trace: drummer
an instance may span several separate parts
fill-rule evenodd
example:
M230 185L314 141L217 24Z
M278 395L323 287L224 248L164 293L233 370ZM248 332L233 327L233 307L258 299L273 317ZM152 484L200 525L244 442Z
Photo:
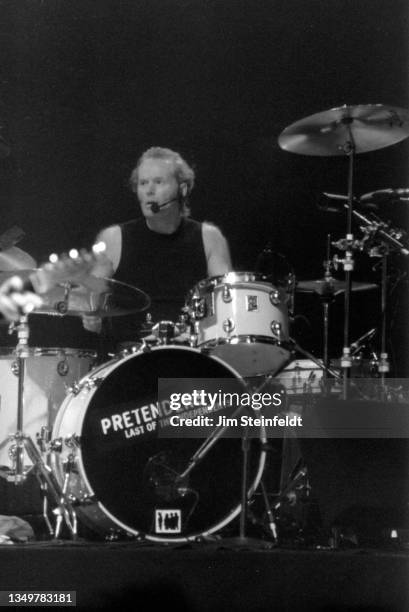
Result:
M105 228L99 234L96 240L105 242L107 256L112 264L112 269L95 269L94 274L98 276L111 276L116 280L130 284L147 293L151 299L150 313L154 321L165 320L175 321L180 314L188 292L199 281L207 277L222 275L231 270L231 260L228 243L219 228L208 222L199 222L190 218L189 202L195 179L194 171L179 153L167 148L151 147L141 155L130 177L130 185L138 200L142 214L141 218ZM114 321L116 337L131 339L135 332L135 321L125 324L122 316L120 321ZM98 332L101 327L101 321L95 318L86 317L83 324L87 329Z

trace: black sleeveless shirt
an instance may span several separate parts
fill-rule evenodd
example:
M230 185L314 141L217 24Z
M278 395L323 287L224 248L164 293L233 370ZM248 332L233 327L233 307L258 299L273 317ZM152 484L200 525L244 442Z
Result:
M150 296L152 304L147 311L138 315L112 318L115 340L134 340L141 323L146 319L146 312L151 313L154 322L165 320L177 321L189 290L198 282L207 277L207 264L202 235L202 224L189 218L183 218L177 230L171 234L163 234L150 230L144 218L130 221L120 225L122 240L121 258L113 279L138 287Z

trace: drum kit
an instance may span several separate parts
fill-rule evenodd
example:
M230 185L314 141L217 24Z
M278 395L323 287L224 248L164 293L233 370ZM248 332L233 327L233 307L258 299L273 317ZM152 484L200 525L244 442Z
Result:
M359 251L382 260L381 299L382 322L380 359L374 360L372 374L384 381L390 367L386 347L386 304L389 255L393 252L409 255L407 235L372 212L382 210L383 202L408 200L408 189L385 189L356 197L353 184L355 156L395 144L409 136L409 111L379 104L334 108L293 123L279 135L279 147L294 154L319 156L344 156L348 158L348 195L328 194L347 211L346 237L328 244L324 278L298 281L290 268L279 279L268 264L255 271L236 271L200 281L189 292L179 322L154 322L147 316L146 333L135 343L94 367L94 352L71 349L37 349L28 347L28 316L22 316L16 326L18 338L16 350L0 352L0 367L6 391L2 398L2 431L11 433L0 442L1 476L16 484L23 484L29 471L34 470L55 504L56 525L52 526L45 503L44 517L51 536L58 538L65 523L71 538L77 537L77 514L86 526L112 540L119 535L154 542L187 542L217 534L240 513L243 538L246 507L256 488L261 484L269 518L274 519L262 479L266 460L266 440L260 435L258 451L248 454L242 439L223 439L221 444L210 444L212 452L198 451L196 439L173 440L158 437L154 422L158 407L158 378L234 378L242 388L259 389L271 382L280 384L288 395L322 394L329 379L337 381L340 395L346 399L351 370L357 351L378 330L371 330L352 344L350 340L350 293L377 289L377 284L352 281L355 252ZM150 297L137 288L109 279L96 279L86 270L80 278L57 280L44 297L44 306L30 314L112 317L140 313L149 309ZM323 359L318 359L291 338L291 319L295 292L318 295L323 311ZM14 273L28 279L35 271L35 262L14 245L0 240L0 283ZM329 306L337 295L344 295L344 347L336 368L329 358ZM100 427L103 421L120 430L132 416L132 435L111 440ZM331 273L342 265L345 279L335 279ZM360 238L353 236L352 221L358 221ZM343 254L330 260L331 244ZM241 502L231 501L241 490ZM270 246L262 255L272 255ZM293 359L297 351L303 358Z

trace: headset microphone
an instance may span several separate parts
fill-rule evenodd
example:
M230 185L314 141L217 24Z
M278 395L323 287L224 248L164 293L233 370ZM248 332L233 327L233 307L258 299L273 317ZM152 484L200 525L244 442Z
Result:
M161 204L159 204L156 202L147 202L147 203L150 207L152 212L155 214L159 212L162 208L178 200L176 199L178 198L172 198L172 199L165 202Z

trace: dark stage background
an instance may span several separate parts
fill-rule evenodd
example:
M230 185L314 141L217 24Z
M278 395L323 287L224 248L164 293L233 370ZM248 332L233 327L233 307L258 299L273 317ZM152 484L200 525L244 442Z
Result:
M235 269L253 269L257 256L268 241L292 263L299 279L322 278L327 233L337 239L345 236L345 216L319 210L317 204L321 191L347 192L347 160L342 158L301 156L281 151L276 140L281 131L296 120L344 104L389 104L408 109L408 0L109 0L71 2L60 0L0 1L0 121L4 138L12 144L11 156L0 161L1 231L16 223L26 231L26 238L19 244L40 262L51 252L89 245L100 227L133 217L138 209L126 181L139 154L150 145L168 146L181 152L197 169L197 183L192 200L192 217L217 223L230 241ZM396 145L357 156L355 171L355 190L358 195L386 187L408 187L409 139ZM390 301L389 328L396 374L407 375L407 286L402 283ZM311 327L301 321L298 333L306 348L321 353L320 306L312 296L297 299L297 312L310 318ZM377 293L353 298L352 340L377 323L380 299ZM337 356L342 347L342 301L334 306L331 333L331 353ZM32 343L48 345L60 342L48 321L35 321ZM380 280L372 268L376 261L359 255L354 280ZM81 335L80 326L65 322L66 345L79 345L92 341ZM407 203L388 207L385 216L407 228ZM398 271L407 270L407 261L395 260Z

